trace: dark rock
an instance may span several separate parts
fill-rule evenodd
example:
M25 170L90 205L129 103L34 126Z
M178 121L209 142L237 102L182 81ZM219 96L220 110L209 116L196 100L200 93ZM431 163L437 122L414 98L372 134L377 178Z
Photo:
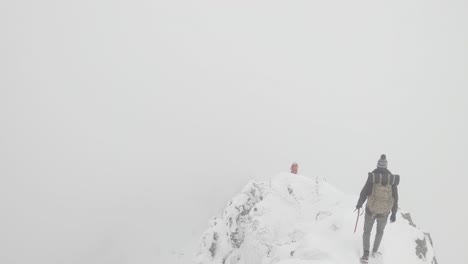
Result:
M430 244L433 249L433 242L431 237L429 233L424 233L424 238L422 239L418 239L414 242L416 242L416 246L415 251L416 249L416 255L421 259L425 260L426 258L427 253L428 249L428 243ZM416 228L417 227L415 223L413 221L410 213L401 213L402 218L408 221L408 224ZM435 256L434 256L431 262L433 264L438 264L438 262Z
M216 253L217 246L218 234L216 233L213 234L213 239L211 245L209 249L210 252L212 257L214 258L214 257Z
M417 239L416 242L416 255L421 259L426 259L427 249L427 245L425 237L424 239Z
M416 242L416 254L420 259L425 260L427 256L427 255L428 247L427 249L428 243L429 243L433 249L433 244L432 239L429 233L424 233L424 238L422 239L417 239ZM438 264L438 262L435 255L431 261L432 264Z
M230 236L231 243L234 248L240 248L240 247L243 242L245 237L243 232L240 232L239 229L236 229L236 231L231 233Z
M408 222L411 226L416 227L416 226L413 221L411 216L410 213L401 213L402 217L403 218L408 221Z

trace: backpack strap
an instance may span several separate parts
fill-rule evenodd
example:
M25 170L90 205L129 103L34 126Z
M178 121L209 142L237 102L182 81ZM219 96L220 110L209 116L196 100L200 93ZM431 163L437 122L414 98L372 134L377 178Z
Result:
M395 176L393 174L389 174L391 175L388 175L388 182L390 185L394 185L395 180Z

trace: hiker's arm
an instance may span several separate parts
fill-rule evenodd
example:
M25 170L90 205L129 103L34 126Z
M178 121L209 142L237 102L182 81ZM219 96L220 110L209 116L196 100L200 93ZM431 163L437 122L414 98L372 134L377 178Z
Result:
M367 198L367 196L371 193L372 189L372 181L370 177L368 177L367 181L362 190L360 194L360 196L358 202L356 206L356 208L361 208L363 204Z
M393 185L392 188L392 193L394 200L394 202L392 210L392 215L396 215L396 214L398 207L398 189L397 185Z

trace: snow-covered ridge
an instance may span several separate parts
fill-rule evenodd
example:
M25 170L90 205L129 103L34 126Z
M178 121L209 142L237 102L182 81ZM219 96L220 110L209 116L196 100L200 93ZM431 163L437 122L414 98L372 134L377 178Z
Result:
M359 263L359 258L362 251L362 217L360 221L357 234L353 234L356 215L353 211L357 197L344 195L320 177L310 178L304 176L284 173L267 182L249 182L228 204L221 217L213 218L211 226L203 235L200 248L195 260L196 264L304 264L319 263L324 264ZM415 226L409 213L399 211L396 222L387 226L380 250L383 255L379 261L385 263L426 263L437 264L430 236Z

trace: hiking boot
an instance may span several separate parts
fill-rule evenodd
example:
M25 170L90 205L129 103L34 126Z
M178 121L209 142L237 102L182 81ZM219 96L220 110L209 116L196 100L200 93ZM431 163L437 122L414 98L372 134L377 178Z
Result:
M369 256L367 255L363 255L360 260L361 263L363 264L367 264L369 261Z
M371 255L372 258L377 258L381 256L382 254L381 253L377 251L373 251Z

